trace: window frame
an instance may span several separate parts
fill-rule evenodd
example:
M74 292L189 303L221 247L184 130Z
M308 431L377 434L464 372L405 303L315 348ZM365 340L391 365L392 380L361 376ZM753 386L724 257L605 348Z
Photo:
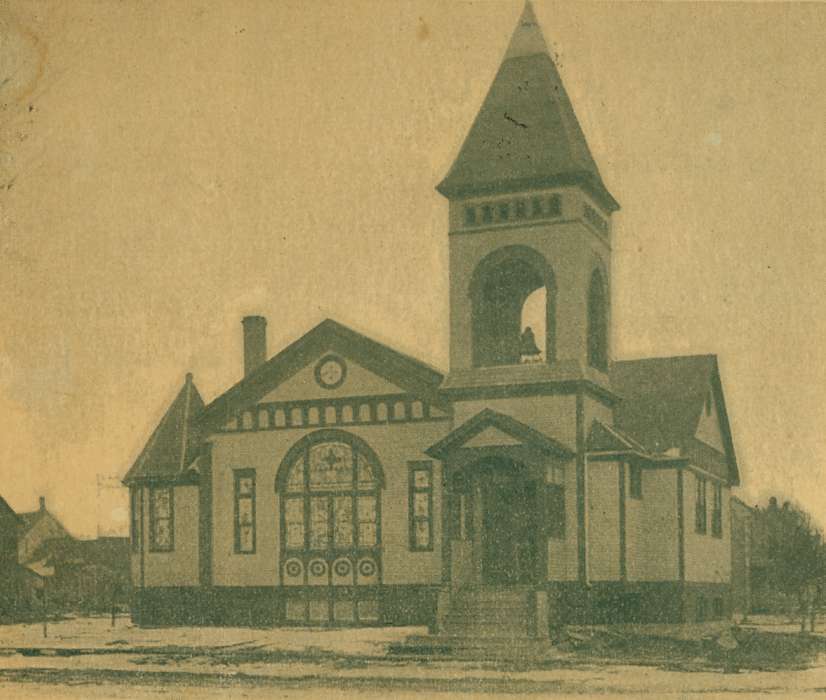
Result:
M234 545L234 554L249 555L257 553L257 512L256 503L257 497L256 470L251 468L241 468L233 471L234 488L233 495L234 510L233 521ZM251 502L251 521L252 547L248 550L241 548L240 500L248 498ZM240 480L248 478L252 480L251 494L240 494Z
M706 535L708 531L707 486L707 479L703 476L697 474L695 477L696 484L695 493L695 530L696 534Z
M166 553L174 551L175 545L175 490L173 484L157 484L149 486L149 551L156 553ZM169 545L162 545L157 542L156 531L156 524L158 520L158 516L156 512L155 497L156 492L165 490L169 492L169 516L166 518L169 522Z
M414 461L408 462L408 511L409 551L414 552L428 552L434 550L434 525L435 521L433 509L433 493L434 489L433 476L433 461ZM417 516L415 512L415 494L427 493L428 499L428 516ZM421 521L428 521L428 543L424 545L418 543L416 539L416 524ZM416 472L426 472L428 476L428 487L417 486L415 482Z

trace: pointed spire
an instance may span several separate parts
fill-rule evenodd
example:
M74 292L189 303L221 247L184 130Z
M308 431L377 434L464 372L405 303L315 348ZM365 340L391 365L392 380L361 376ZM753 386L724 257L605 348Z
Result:
M557 69L549 53L530 1L525 6L497 75L450 171L436 189L448 198L456 198L576 184L586 190L610 212L620 207L604 185Z
M526 0L524 8L505 55L505 60L512 58L525 57L538 54L548 54L547 45L537 20L530 0Z

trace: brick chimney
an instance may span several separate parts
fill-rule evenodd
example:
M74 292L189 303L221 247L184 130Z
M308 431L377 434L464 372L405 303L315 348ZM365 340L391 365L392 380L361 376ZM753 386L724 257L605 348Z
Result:
M267 360L266 339L266 318L262 316L247 316L242 319L244 339L244 377L248 376L256 369Z

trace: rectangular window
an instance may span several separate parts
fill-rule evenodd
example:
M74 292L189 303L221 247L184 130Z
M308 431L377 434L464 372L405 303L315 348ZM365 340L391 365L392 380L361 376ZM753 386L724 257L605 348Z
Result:
M542 217L544 213L543 210L543 203L541 197L535 197L531 199L532 206L532 210L531 214L533 218Z
M713 494L714 498L713 502L712 521L712 535L718 538L722 537L722 483L715 483Z
M465 226L472 226L476 225L477 220L475 207L467 206L465 209Z
M707 518L706 495L706 480L704 477L696 476L695 520L695 529L698 534L705 534L707 531Z
M150 501L150 550L156 552L165 552L172 551L174 547L174 491L172 486L152 486L149 491Z
M517 219L522 219L526 218L527 214L526 200L517 200L515 203L515 215Z
M131 501L130 506L130 530L132 549L134 551L140 551L142 546L141 537L141 529L143 510L143 506L142 499L143 489L139 487L133 487L130 492L130 497Z
M236 471L234 476L235 480L235 509L234 540L236 553L251 554L256 552L256 525L255 502L255 471L250 469Z
M566 532L565 484L565 472L564 467L557 465L548 465L546 469L545 524L547 536L554 539L564 539Z
M433 549L433 503L432 462L409 462L409 506L410 550L415 551L429 551Z
M493 223L493 207L487 204L482 206L482 219L484 223Z
M504 222L509 220L510 216L510 204L506 202L498 204L498 210L499 220Z
M641 467L638 463L632 462L629 465L629 494L631 498L640 499L642 498L642 471Z

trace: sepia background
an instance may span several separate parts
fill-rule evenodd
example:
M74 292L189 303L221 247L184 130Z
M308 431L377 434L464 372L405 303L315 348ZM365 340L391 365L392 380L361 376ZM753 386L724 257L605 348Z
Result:
M0 6L0 490L15 510L33 510L40 494L74 535L125 534L127 521L123 495L111 486L127 469L190 370L207 401L242 377L241 316L266 314L273 354L328 315L446 370L447 366L447 204L434 190L458 151L502 57L523 1L473 2L430 0L96 2L11 0ZM601 3L536 1L535 9L606 184L624 208L615 218L613 290L614 357L718 353L743 480L742 498L752 503L771 494L795 498L826 524L824 481L826 406L826 223L826 4Z

